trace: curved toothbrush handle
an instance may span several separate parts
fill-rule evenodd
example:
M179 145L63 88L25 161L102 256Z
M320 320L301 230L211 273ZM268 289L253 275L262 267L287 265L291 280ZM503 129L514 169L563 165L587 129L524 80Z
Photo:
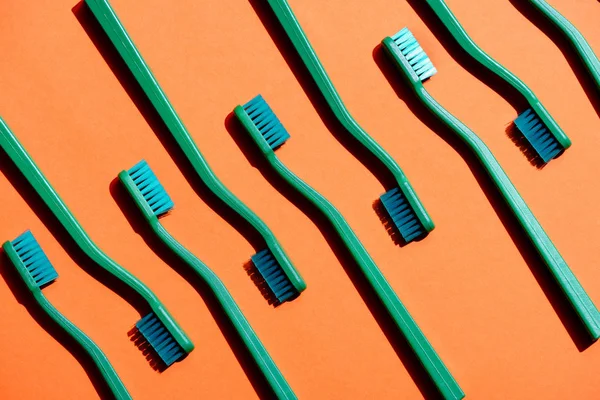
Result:
M550 239L491 152L481 139L465 125L447 111L420 84L414 88L422 101L432 113L459 136L474 153L494 183L546 265L589 334L595 340L600 338L600 313Z
M141 296L153 301L157 301L153 293L144 285L126 270L117 264L105 254L94 244L42 173L3 120L0 118L0 145L18 169L38 195L84 253L100 266L136 291Z
M588 43L583 36L574 25L549 4L542 0L528 0L536 8L554 25L559 29L570 42L583 62L595 83L597 88L600 90L600 61Z
M149 306L168 328L184 349L194 348L190 341L153 292L133 275L110 258L93 242L72 214L68 208L50 184L3 120L0 117L0 145L37 194L79 247L92 261L132 289L147 302Z
M363 274L399 330L406 340L433 382L445 399L460 399L464 398L464 393L406 308L362 244L339 211L325 198L293 173L271 152L267 157L272 168L289 184L323 213L333 226L345 246L351 254Z
M127 400L132 398L118 375L102 350L85 334L56 309L45 297L39 289L31 291L35 300L45 313L70 337L80 345L80 346L87 354L91 358L114 397L119 400Z
M301 292L306 288L306 284L285 253L282 247L272 232L264 222L227 188L223 184L216 176L206 161L166 95L107 0L86 0L86 2L119 53L167 127L169 131L193 167L196 173L212 193L225 205L248 222L264 239L268 248L277 260L296 289Z
M470 56L510 85L519 92L531 103L537 103L538 101L534 93L517 77L485 52L473 41L460 24L455 16L443 0L425 0L454 38L458 41L460 45Z
M153 231L160 239L208 285L232 324L247 349L275 394L280 399L296 399L295 394L274 362L264 346L239 308L237 304L223 283L214 272L175 239L171 235L155 217L150 223Z
M372 138L366 133L350 114L317 56L288 3L284 0L267 0L273 11L315 82L324 98L338 120L346 130L376 157L380 160L394 177L399 186L408 181L405 175L393 158Z
M447 5L443 0L425 0L447 29L459 44L469 55L483 66L510 85L523 96L538 116L544 123L554 134L559 142L565 147L569 147L570 140L531 90L524 82L486 53L471 39Z

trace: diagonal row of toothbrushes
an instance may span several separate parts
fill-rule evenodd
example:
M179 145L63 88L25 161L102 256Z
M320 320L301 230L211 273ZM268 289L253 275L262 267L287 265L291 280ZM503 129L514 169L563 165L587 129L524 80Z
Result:
M343 216L327 199L299 178L280 161L274 152L292 137L265 99L261 95L234 109L234 115L253 140L271 168L324 215L352 256L358 268L395 324L396 334L405 339L438 392L444 399L462 399L465 394ZM409 29L405 28L382 41L382 46L417 97L432 114L450 129L475 155L535 248L593 342L600 337L600 313L487 146L473 131L446 110L428 93L423 84L438 72L432 61ZM224 204L248 222L263 239L265 245L250 257L254 270L275 305L294 300L305 290L306 284L269 228L222 184L212 171L145 61L107 0L84 0L138 82L199 177ZM79 247L95 264L129 287L145 304L141 319L136 323L136 343L152 353L159 368L165 368L183 359L194 349L194 345L153 292L134 276L103 253L89 237L6 124L0 118L0 146ZM349 135L353 136L395 179L380 197L379 202L391 228L405 244L424 239L434 228L434 224L398 164L354 119L345 106L286 0L266 0L334 114ZM143 160L119 174L119 180L146 221L150 232L160 240L208 286L275 396L281 399L294 399L295 394L225 286L211 269L176 240L159 221L174 209L173 201L148 163ZM530 105L514 119L514 124L540 163L545 164L561 155L572 143L530 89L517 77L484 52L474 43L442 0L426 0L452 36L469 55L518 91ZM97 367L115 398L132 398L107 358L93 341L54 308L42 293L42 289L56 280L58 274L32 233L28 231L2 246L37 303L52 320L81 346ZM530 0L558 26L565 28L593 77L600 77L597 59L581 35L559 14L540 0Z

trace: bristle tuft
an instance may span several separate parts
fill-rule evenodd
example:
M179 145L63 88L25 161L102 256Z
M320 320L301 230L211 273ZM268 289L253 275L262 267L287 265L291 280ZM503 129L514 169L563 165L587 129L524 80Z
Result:
M437 71L433 64L412 33L408 28L404 28L393 36L392 39L408 62L421 81L424 81L434 75Z
M279 303L282 303L298 295L299 294L297 290L286 275L282 268L272 254L270 250L265 249L252 256L252 261L258 272L262 277L272 293Z
M12 245L24 266L25 266L30 275L34 280L38 287L41 287L57 279L58 275L54 268L31 232L27 231L11 242Z
M132 168L128 172L133 181L154 213L157 217L169 212L175 205L164 188L145 160L142 160Z
M419 220L411 205L402 191L398 188L394 188L383 194L380 198L382 204L404 241L408 243L428 233Z
M244 105L243 108L268 144L274 151L289 139L290 135L261 95L259 95Z
M523 135L543 162L547 163L561 153L564 149L545 124L541 120L532 109L527 109L516 118L514 122L516 127Z
M168 330L153 312L152 312L136 323L136 327L139 333L167 367L174 363L185 355L185 351L177 342Z

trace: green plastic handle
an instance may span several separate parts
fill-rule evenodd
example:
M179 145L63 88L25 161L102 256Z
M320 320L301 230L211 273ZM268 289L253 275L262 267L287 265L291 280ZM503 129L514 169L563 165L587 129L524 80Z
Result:
M0 145L48 208L61 224L78 246L93 262L129 287L145 300L151 309L163 323L181 346L188 353L193 350L194 346L190 340L182 330L174 319L152 291L133 275L110 258L93 242L42 173L1 117L0 120Z
M341 240L354 259L363 274L399 330L409 344L411 348L439 391L445 399L460 399L464 398L464 393L446 367L395 292L347 222L340 212L323 196L303 181L286 167L278 158L241 106L237 106L234 111L239 120L253 137L271 166L288 184L320 210L333 226Z
M543 260L546 266L561 289L592 339L597 340L600 336L600 313L550 239L489 149L481 139L464 124L446 110L427 92L422 83L391 38L387 37L383 41L384 47L413 89L420 100L432 113L436 117L456 134L468 147L475 155L498 189L507 204Z
M426 230L431 231L435 226L400 167L396 162L356 121L349 112L316 54L287 1L283 0L267 0L273 11L319 89L336 118L346 130L350 134L366 149L381 162L394 177L400 188L409 188L408 192L414 196L406 196L413 209Z
M171 235L160 222L135 184L127 171L122 171L119 175L119 179L130 195L157 237L182 261L188 265L196 274L209 287L246 347L276 396L280 399L296 399L296 396L275 363L243 314L233 298L223 283L214 272L175 239Z
M600 90L600 61L590 46L581 33L577 30L575 26L548 3L542 0L529 0L530 3L547 19L561 31L573 47L584 64L595 84L598 90Z
M93 361L109 388L115 399L133 399L129 393L104 353L101 350L93 341L78 328L61 314L45 297L40 290L33 292L33 297L43 310L52 320L58 324L65 333L79 344Z
M462 48L468 54L485 68L496 75L511 86L520 93L537 115L553 134L564 149L570 147L571 141L550 114L541 103L531 89L526 86L524 82L482 50L468 35L457 19L443 0L425 0L440 20Z
M193 167L196 173L208 188L214 194L226 205L245 220L261 235L270 251L283 269L286 275L299 293L306 289L306 284L300 274L292 264L282 247L272 232L263 221L231 192L222 183L215 175L206 161L161 87L107 0L84 0L87 4L112 42L160 116L171 134Z
M72 339L78 343L95 364L103 379L106 383L114 397L119 400L124 400L132 398L118 375L106 356L98 346L83 332L78 328L55 308L46 298L31 276L27 272L26 274L18 273L25 282L33 297L44 313L56 323L60 329ZM22 263L19 257L10 242L6 242L3 246L5 252L14 265L18 265Z

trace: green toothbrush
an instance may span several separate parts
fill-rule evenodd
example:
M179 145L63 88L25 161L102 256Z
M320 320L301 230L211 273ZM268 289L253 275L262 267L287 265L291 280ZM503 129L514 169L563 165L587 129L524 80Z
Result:
M267 0L273 11L319 89L324 98L337 119L349 134L353 136L362 146L381 162L394 178L397 186L389 189L380 199L393 224L405 243L425 237L435 226L402 170L389 154L371 137L361 128L348 111L307 38L288 3L284 0ZM398 218L397 216L401 209L405 210L406 205L410 211L410 218Z
M482 66L496 75L520 93L523 98L528 102L529 108L521 113L514 121L515 125L529 143L541 161L547 163L561 154L571 145L571 141L544 107L533 92L517 77L477 46L466 32L443 0L425 0L449 32L464 50L470 56Z
M356 262L361 271L394 322L397 328L404 337L408 343L440 393L447 399L462 399L465 395L416 323L396 294L364 247L339 211L326 199L294 174L279 160L274 151L284 143L290 136L264 99L260 95L243 106L237 106L234 110L235 115L256 143L274 171L279 175L300 194L316 206L329 221ZM401 208L399 218L410 219L410 212L408 204Z
M83 229L11 131L4 121L0 117L0 146L19 170L24 177L81 250L97 265L127 286L146 302L150 312L135 324L139 333L148 344L157 354L166 367L183 358L195 348L193 344L166 309L153 292L134 276L116 263L100 250Z
M119 179L142 214L154 234L203 281L207 284L225 313L273 391L278 399L296 399L295 395L229 292L217 275L174 238L170 234L159 221L160 217L164 216L174 208L174 203L164 188L146 162L143 160L127 171L122 171L119 175ZM275 290L282 290L285 286L285 281L281 278ZM275 269L276 263L272 262L270 267Z
M110 390L115 399L123 400L132 398L108 359L98 346L86 335L55 308L42 293L42 289L59 277L57 273L31 232L27 231L14 240L5 242L2 247L29 290L34 300L41 309L61 330L78 344L92 360L105 383Z
M231 192L222 183L215 175L206 161L178 115L130 37L107 0L84 0L87 4L158 113L198 176L215 196L232 211L248 222L262 237L266 244L266 248L261 250L252 257L252 261L258 271L271 291L275 292L274 287L283 279L286 283L284 289L278 290L276 296L276 305L296 298L306 289L306 284L285 253L279 242L266 224ZM266 268L276 262L277 268Z
M404 28L392 37L386 37L382 43L386 51L416 94L419 100L428 108L431 113L448 127L464 142L477 158L498 189L504 200L516 217L522 229L529 238L589 334L594 341L600 337L600 313L522 198L485 143L465 125L443 108L424 88L423 82L437 72L431 61L412 34L408 29Z
M571 22L564 17L555 9L545 1L541 0L528 0L543 16L559 29L562 34L570 43L579 56L595 84L597 89L600 91L600 61L584 37Z

